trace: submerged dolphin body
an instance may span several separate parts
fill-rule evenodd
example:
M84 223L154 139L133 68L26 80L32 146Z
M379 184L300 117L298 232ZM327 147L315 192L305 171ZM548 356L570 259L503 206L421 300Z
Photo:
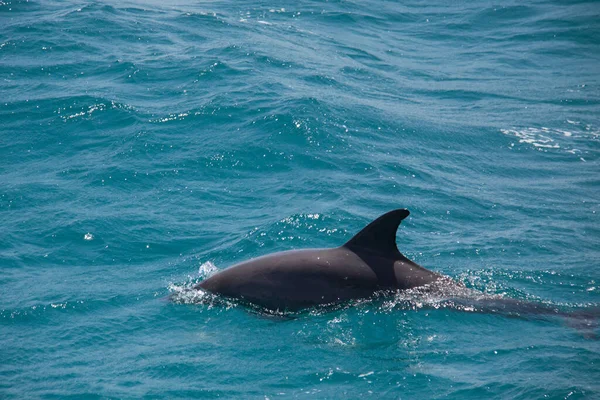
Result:
M407 209L397 209L383 215L372 222L341 247L326 249L295 250L276 253L253 259L237 264L218 273L198 284L195 288L232 298L240 299L271 310L296 310L322 304L327 304L368 297L377 291L389 289L409 289L429 284L445 277L419 266L400 253L396 245L396 232L402 220L410 214Z

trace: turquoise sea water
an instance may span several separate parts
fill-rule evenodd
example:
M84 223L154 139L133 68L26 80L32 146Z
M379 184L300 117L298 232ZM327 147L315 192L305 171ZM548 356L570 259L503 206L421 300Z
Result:
M216 1L209 2L0 0L0 398L462 398L600 398L600 342L558 318L519 318L463 311L434 299L398 296L353 303L335 310L312 310L288 319L266 318L233 303L197 303L188 289L212 272L242 260L280 250L341 245L376 216L404 206L413 212L398 231L399 247L410 259L486 293L536 302L573 312L600 305L600 3L572 1L499 2L353 1L306 2Z

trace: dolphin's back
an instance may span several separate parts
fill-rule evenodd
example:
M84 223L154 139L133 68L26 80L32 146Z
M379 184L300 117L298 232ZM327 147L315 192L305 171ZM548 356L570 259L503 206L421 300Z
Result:
M213 293L218 293L227 297L242 299L270 309L287 309L291 310L367 296L378 288L378 278L374 271L366 265L362 259L348 249L342 248L289 251L268 255L237 264L218 273L200 283L197 287Z

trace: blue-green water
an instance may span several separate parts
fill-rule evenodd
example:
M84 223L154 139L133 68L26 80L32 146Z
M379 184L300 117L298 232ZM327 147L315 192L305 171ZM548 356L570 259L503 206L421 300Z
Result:
M600 398L600 343L557 318L518 318L460 311L426 299L365 301L327 312L315 310L284 320L265 318L232 303L169 302L164 297L181 293L217 268L277 250L340 245L382 212L405 206L413 212L398 233L399 249L416 262L487 293L537 302L570 311L600 305L600 5L596 2L538 1L527 4L477 2L290 2L232 1L198 2L2 0L0 12L0 398L216 398Z

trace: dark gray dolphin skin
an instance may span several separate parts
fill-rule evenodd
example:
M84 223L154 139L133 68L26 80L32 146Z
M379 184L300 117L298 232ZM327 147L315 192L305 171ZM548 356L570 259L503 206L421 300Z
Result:
M368 297L377 291L389 289L409 289L433 282L443 277L416 264L400 253L396 245L396 232L400 224L409 214L408 209L397 209L384 214L369 224L345 244L338 248L297 250L280 252L245 261L219 272L198 284L195 288L232 298L240 299L271 310L297 310L321 304L327 304Z

